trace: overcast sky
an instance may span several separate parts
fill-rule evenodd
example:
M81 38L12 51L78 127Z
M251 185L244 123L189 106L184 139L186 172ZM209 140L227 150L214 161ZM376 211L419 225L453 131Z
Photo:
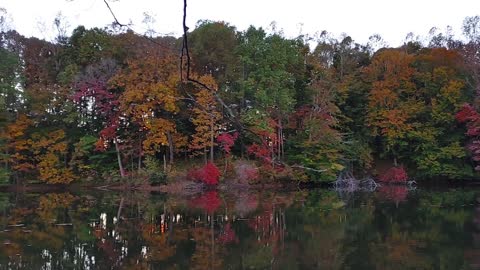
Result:
M345 32L358 42L365 43L372 34L379 34L392 46L400 45L409 31L425 37L433 26L445 31L447 25L451 25L456 33L460 34L462 21L467 16L480 15L480 0L398 0L394 1L384 0L264 0L189 0L187 22L192 30L199 19L220 20L228 22L244 31L249 25L260 26L268 29L274 20L278 31L282 28L287 37L293 37L302 34L312 34L325 30L338 35ZM52 39L52 23L59 11L67 19L71 30L78 25L103 27L114 20L102 0L0 0L0 7L5 8L13 20L14 28L24 35ZM156 19L154 26L157 33L180 35L181 31L183 0L110 0L110 5L121 23L133 22L135 30L144 34L147 28L142 22L146 11Z

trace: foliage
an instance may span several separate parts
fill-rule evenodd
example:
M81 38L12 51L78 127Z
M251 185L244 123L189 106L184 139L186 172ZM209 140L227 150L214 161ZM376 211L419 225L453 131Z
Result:
M392 183L404 183L408 180L408 176L406 171L404 167L400 166L401 167L394 167L390 168L381 175L379 176L379 180L383 182Z
M187 178L193 180L202 182L208 185L217 185L221 174L218 168L214 163L208 162L207 164L202 167L197 169L193 169L188 173Z
M480 160L480 142L479 138L480 134L480 114L469 104L464 104L461 110L456 114L456 118L458 122L466 124L467 128L466 135L472 139L467 148L470 152L472 156L472 160L477 164ZM480 171L480 165L475 166L475 170Z
M37 162L37 167L39 174L39 179L49 184L67 184L76 179L70 167L66 167L65 163L62 164L61 158L67 153L67 143L65 140L65 134L63 130L56 130L58 131L49 132L45 137L38 134L33 134L32 137L36 139L33 145L33 154L35 155Z
M147 173L149 178L149 182L153 185L164 184L167 180L167 176L160 166L159 162L153 157L151 156L147 156L144 161L145 165L145 170Z
M238 132L236 132L232 134L228 133L223 133L217 136L216 139L216 140L220 145L227 156L229 156L231 153L231 149L235 142L235 141L238 137Z
M301 181L334 181L340 173L364 174L375 168L377 159L391 160L395 168L401 163L412 177L423 178L478 179L480 146L476 113L480 86L478 16L466 18L462 27L467 40L457 40L449 33L440 33L433 28L427 46L412 39L399 48L387 48L379 35L373 35L367 44L358 44L348 35L336 37L324 30L314 42L306 36L288 38L274 28L271 32L252 26L242 32L226 22L202 21L188 34L190 70L186 71L186 57L182 58L181 69L177 53L183 40L168 36L152 36L148 39L131 31L78 27L69 35L61 29L62 21L59 15L54 22L59 34L55 42L24 37L14 31L1 32L0 43L0 157L4 182L42 181L46 183L69 183L78 178L91 180L103 176L122 181L139 172L156 183L164 181L165 171L171 172L178 159L201 155L213 165L217 156L224 158L224 173L232 169L231 161L246 156L262 162L262 170L250 170L248 179L260 181L259 172L267 176L283 175ZM217 184L219 175L215 174L205 182Z
M214 139L217 135L219 128L219 122L221 118L221 115L217 109L217 104L213 92L207 89L200 89L195 95L196 104L192 111L194 116L191 121L195 127L195 131L192 136L190 144L190 148L195 155L205 154L206 158L207 149L210 149L211 162L213 162L213 148L215 145ZM199 79L212 89L217 89L216 84L211 76L204 76Z

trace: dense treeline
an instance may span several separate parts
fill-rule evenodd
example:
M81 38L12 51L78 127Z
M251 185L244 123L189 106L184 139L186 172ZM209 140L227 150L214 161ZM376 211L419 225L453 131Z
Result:
M262 168L261 172L267 176L289 175L299 180L331 181L341 172L348 171L356 173L375 172L375 162L389 160L392 166L406 168L409 175L423 178L478 179L480 116L476 113L480 86L480 16L465 18L463 30L466 38L461 40L444 33L432 34L428 44L407 38L403 46L396 48L375 48L381 39L375 36L377 43L357 44L348 35L336 40L324 31L314 43L302 36L292 39L254 27L242 32L227 23L203 21L188 36L192 64L190 76L202 84L186 80L185 56L180 62L182 39L171 37L145 37L130 31L77 27L69 37L60 33L54 41L24 37L13 30L2 30L0 38L0 142L3 182L39 180L46 183L67 183L116 175L120 176L149 174L158 176L174 168L178 161L196 157L224 166L227 173L231 159L244 158L255 159Z

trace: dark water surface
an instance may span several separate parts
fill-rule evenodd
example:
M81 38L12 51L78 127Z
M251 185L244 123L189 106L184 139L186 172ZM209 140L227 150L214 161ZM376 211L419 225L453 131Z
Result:
M373 193L339 194L329 190L321 190L290 192L270 192L240 191L229 193L211 191L192 197L176 197L159 194L95 192L30 194L0 193L0 269L456 269L480 269L480 195L479 190L454 189L409 191L403 187L383 187Z

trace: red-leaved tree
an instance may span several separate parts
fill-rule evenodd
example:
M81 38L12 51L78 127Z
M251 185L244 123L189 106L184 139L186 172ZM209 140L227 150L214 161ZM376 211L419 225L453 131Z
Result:
M480 172L480 166L478 163L480 160L480 115L471 104L464 104L462 108L456 115L457 121L461 123L465 123L467 128L466 135L471 138L471 142L467 145L467 149L471 152L472 156L472 160L476 163L475 170Z
M234 145L235 141L238 137L238 132L236 132L232 134L228 133L223 133L217 136L216 140L220 145L225 154L225 166L224 173L226 173L228 165L228 160L231 154L231 149Z

